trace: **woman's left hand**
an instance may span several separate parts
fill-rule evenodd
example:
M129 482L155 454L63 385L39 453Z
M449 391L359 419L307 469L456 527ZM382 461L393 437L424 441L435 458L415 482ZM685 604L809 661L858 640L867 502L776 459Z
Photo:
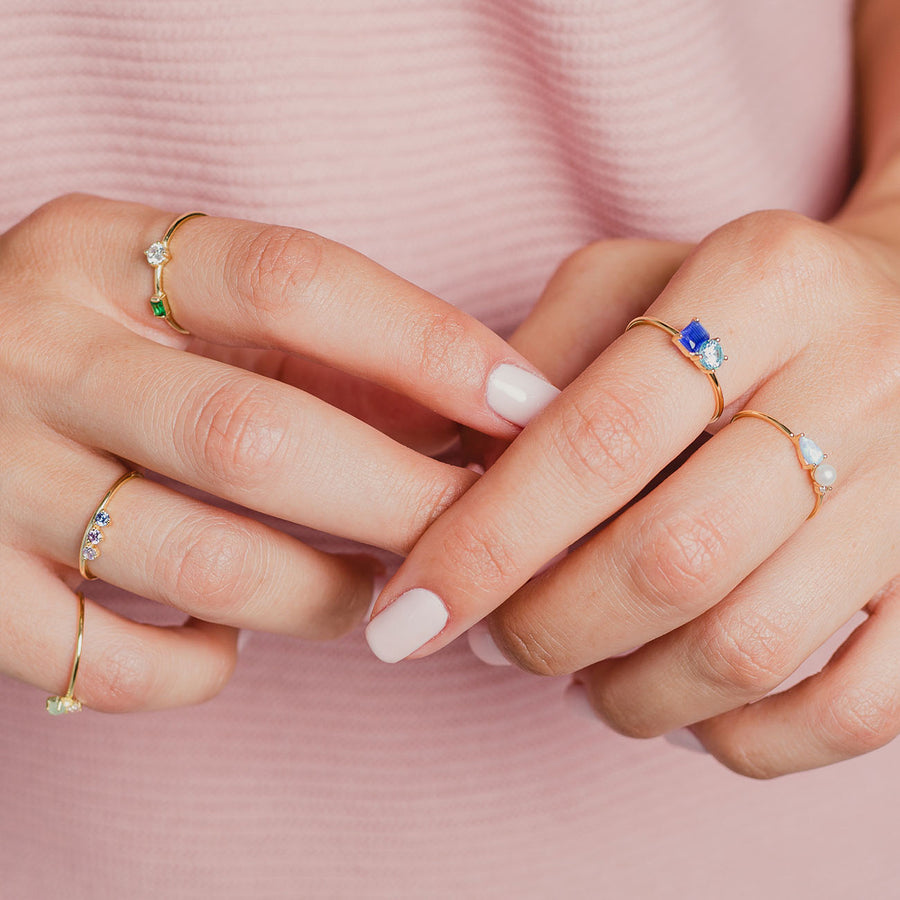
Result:
M827 225L788 212L759 212L725 225L692 251L670 244L608 242L582 250L558 271L539 306L511 343L566 388L525 430L477 483L426 531L379 599L366 634L375 653L387 661L430 655L489 614L490 633L506 658L532 673L577 674L597 715L622 734L651 738L688 724L714 757L740 774L764 778L832 763L883 746L900 732L900 479L897 471L900 398L900 227L889 241L851 218ZM720 341L728 358L716 373L726 405L713 436L662 481L540 577L528 581L541 566L619 511L705 430L717 407L710 379L655 326L621 331L628 318L642 313L639 285L654 285L647 314L680 330L696 317ZM779 694L767 695L861 608L869 615L820 673ZM731 417L742 408L762 412L813 439L828 454L818 471L802 465L795 442L767 421ZM568 385L572 361L586 369ZM836 471L834 492L818 489ZM631 267L609 263L621 252ZM816 517L806 520L818 500L825 499Z

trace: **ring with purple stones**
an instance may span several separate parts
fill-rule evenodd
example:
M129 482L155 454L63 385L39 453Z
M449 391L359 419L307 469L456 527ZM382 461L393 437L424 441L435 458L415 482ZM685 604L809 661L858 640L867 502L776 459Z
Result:
M716 408L710 423L715 422L721 415L724 409L724 399L721 387L715 372L728 358L724 353L719 339L710 337L709 333L696 318L681 330L676 329L658 319L652 317L642 316L632 320L625 329L627 331L639 325L650 325L663 331L670 335L673 342L683 355L692 361L707 377L715 392Z
M833 465L824 462L827 456L814 441L807 437L803 433L795 434L785 425L771 416L754 410L744 409L732 416L731 422L743 417L758 419L774 426L792 441L795 447L800 464L810 475L815 495L814 507L807 517L808 521L819 511L826 493L832 489L836 479L836 470Z
M141 478L142 474L136 471L129 471L117 480L107 492L89 519L83 534L79 555L79 571L82 577L87 580L95 580L97 576L93 575L88 568L88 563L97 559L101 556L100 545L104 538L104 528L111 524L111 520L107 507L112 498L122 485L133 478Z
M205 216L205 213L196 211L181 215L170 225L162 239L153 243L144 252L148 262L154 269L154 293L149 302L153 315L164 319L173 329L182 334L190 334L175 319L172 313L168 298L163 285L163 272L166 265L171 259L171 254L169 248L169 242L177 229L182 224L192 218Z

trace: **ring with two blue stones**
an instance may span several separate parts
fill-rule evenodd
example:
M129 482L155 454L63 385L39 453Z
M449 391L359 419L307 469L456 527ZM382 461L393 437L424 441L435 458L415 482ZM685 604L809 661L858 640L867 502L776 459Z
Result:
M715 413L709 423L715 422L721 415L724 409L724 400L722 390L715 372L727 359L718 338L711 338L709 333L695 317L684 329L679 330L653 317L643 316L632 320L625 329L627 331L639 325L649 325L661 330L671 336L672 341L682 354L693 362L707 377L714 390L716 405Z

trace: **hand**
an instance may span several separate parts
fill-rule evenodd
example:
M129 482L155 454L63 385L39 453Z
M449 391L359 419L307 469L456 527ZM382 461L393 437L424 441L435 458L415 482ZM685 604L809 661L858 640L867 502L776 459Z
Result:
M726 404L718 432L663 481L539 578L528 580L543 564L621 509L704 430L716 408L711 383L657 328L642 326L622 334L626 316L614 315L621 273L600 290L590 247L576 256L552 281L542 305L564 285L568 305L555 326L601 349L611 336L610 313L619 336L523 432L471 490L428 529L379 598L367 635L376 654L389 660L430 655L489 613L490 634L505 657L528 671L546 674L576 673L597 715L626 736L651 737L688 725L717 759L741 774L762 778L823 765L879 747L900 733L900 482L895 475L896 437L900 430L900 253L883 230L848 218L828 226L785 212L760 212L713 232L684 262L646 313L680 328L697 316L720 339L729 358L717 372ZM810 436L827 451L839 479L816 517L806 521L818 495L790 440L767 422L731 416L743 407L761 411ZM862 607L870 614L821 673L777 695L765 696ZM561 353L556 341L539 357L537 334L551 335L549 310L539 308L513 341L563 386L571 376L563 361L554 371L547 356Z
M428 458L288 382L313 384L332 399L369 380L378 386L339 404L357 410L378 393L395 397L394 409L420 411L401 437L422 445L449 432L444 416L501 437L519 432L509 419L521 418L552 389L526 361L486 327L345 247L296 229L211 218L190 219L174 234L165 287L177 318L195 337L180 335L150 314L148 300L154 279L141 251L163 235L173 216L158 209L72 195L49 203L0 238L2 336L0 340L0 474L0 565L5 586L0 604L0 671L57 693L67 682L76 633L77 563L84 526L110 485L127 470L139 465L246 508L403 553L436 515L467 489L475 475ZM178 607L193 617L178 630L138 625L89 602L76 694L87 706L110 711L166 707L202 701L222 687L234 664L236 626L315 638L336 637L361 620L372 598L374 560L321 553L269 526L144 479L132 479L116 494L94 574L129 591ZM347 373L324 379L325 364Z

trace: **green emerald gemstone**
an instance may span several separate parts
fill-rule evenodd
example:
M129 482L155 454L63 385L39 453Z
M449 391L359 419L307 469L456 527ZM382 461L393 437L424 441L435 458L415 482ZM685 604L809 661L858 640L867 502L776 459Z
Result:
M166 311L165 306L162 300L152 298L150 301L151 308L154 316L159 317L166 317Z

